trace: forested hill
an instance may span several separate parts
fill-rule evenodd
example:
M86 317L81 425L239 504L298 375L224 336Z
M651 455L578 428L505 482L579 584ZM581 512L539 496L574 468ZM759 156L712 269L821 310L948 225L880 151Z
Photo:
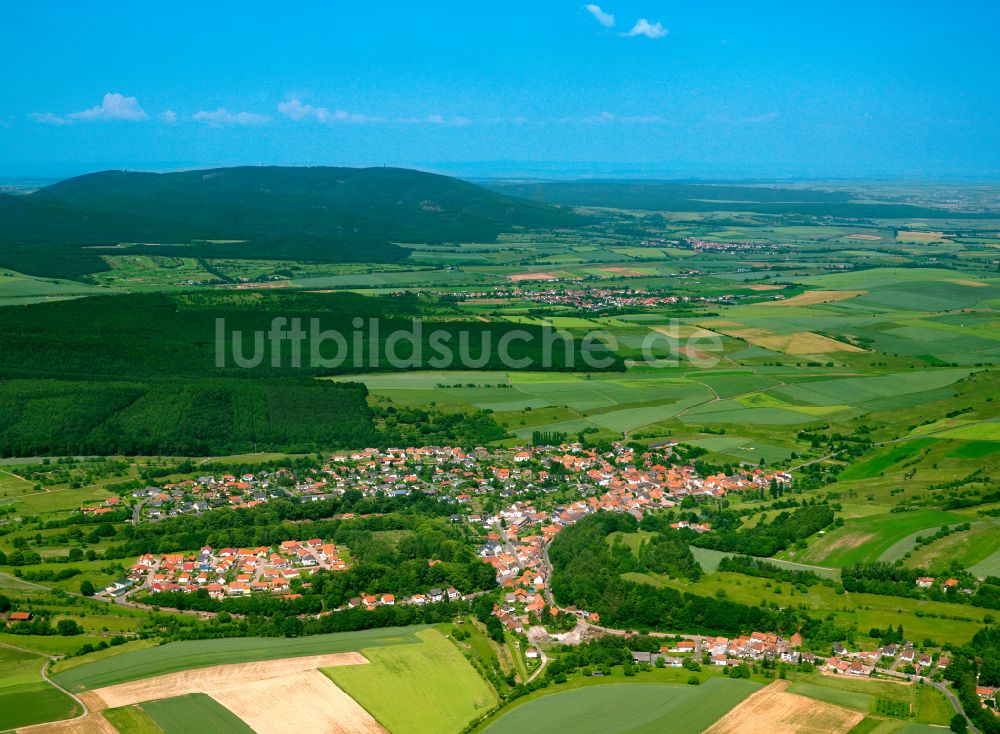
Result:
M397 242L431 243L494 240L499 233L519 228L570 226L581 221L577 215L547 204L518 199L449 177L399 168L267 167L239 167L157 174L107 170L66 180L24 196L0 195L0 266L35 275L75 278L107 268L94 246L130 245L131 250L158 254L194 257L232 257L333 262L393 262L407 257Z
M912 217L935 218L994 218L997 212L960 212L896 202L873 202L849 191L799 187L677 181L623 180L588 180L584 181L490 181L483 184L492 191L535 201L574 207L605 207L634 210L698 212L750 212L775 215L784 214L845 218L897 218Z

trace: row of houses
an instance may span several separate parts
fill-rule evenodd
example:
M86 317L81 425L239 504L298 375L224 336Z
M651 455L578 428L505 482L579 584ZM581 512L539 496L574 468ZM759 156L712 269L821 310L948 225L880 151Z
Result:
M888 644L871 651L850 652L837 642L832 649L833 656L827 660L826 667L830 672L862 676L868 675L876 668L894 670L901 667L913 665L918 675L926 675L936 670L944 670L950 665L950 659L943 655L935 659L931 653L919 652L910 641L903 644Z
M203 588L214 598L262 592L285 594L290 593L292 580L307 575L314 570L343 571L349 568L337 545L318 538L303 541L287 540L273 547L233 548L214 549L210 546L204 546L195 554L174 553L142 555L129 569L127 578L154 593L176 591L191 592Z
M575 443L536 447L494 448L477 447L470 452L457 447L437 446L380 449L372 448L332 457L327 465L305 471L300 477L287 469L237 476L231 474L209 475L134 490L132 500L142 503L142 518L153 521L186 513L200 513L215 509L253 507L281 496L313 501L339 496L352 489L368 496L398 496L421 492L453 504L466 504L479 495L496 495L512 499L525 492L539 493L569 486L584 496L602 492L634 493L662 506L673 506L686 497L705 499L767 486L772 482L791 484L791 475L754 468L728 475L699 476L693 467L671 465L672 444L668 442L652 450L640 453L622 444L615 444L603 454ZM112 506L97 509L114 511Z
M424 593L419 593L404 597L398 600L394 594L385 593L381 594L366 594L350 599L346 606L347 610L362 607L369 610L382 606L393 606L397 604L421 606L427 604L439 603L445 601L456 601L462 599L464 595L452 586L446 589L434 588Z

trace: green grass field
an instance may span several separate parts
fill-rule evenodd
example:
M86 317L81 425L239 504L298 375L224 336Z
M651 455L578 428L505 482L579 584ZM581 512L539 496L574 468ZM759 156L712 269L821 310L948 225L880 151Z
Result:
M972 566L969 570L981 578L991 575L1000 576L1000 548L978 563Z
M162 734L163 730L144 710L136 705L107 709L101 712L104 717L121 734Z
M759 688L759 684L744 680L711 678L698 686L679 686L649 683L603 685L559 692L537 698L514 708L484 729L487 734L551 734L555 732L571 731L577 734L652 734L668 731L672 734L699 734Z
M840 477L842 481L871 478L877 476L894 465L916 454L922 449L934 443L934 438L923 438L896 444L890 447L878 450L874 455L864 460L853 464L843 471Z
M389 628L293 638L229 638L178 642L117 655L56 673L53 677L65 689L76 692L168 673L216 665L353 651L380 646L413 644L419 641L415 634L425 627L414 626L405 628Z
M955 513L936 510L920 510L911 512L883 514L849 519L844 525L829 532L811 544L806 550L794 552L794 560L801 563L842 567L861 562L869 562L877 560L897 543L914 534L946 525L964 522L966 518Z
M254 734L253 730L238 717L212 698L206 694L195 693L143 703L141 708L165 734Z
M838 579L840 574L838 569L804 564L780 559L768 558L767 562L782 568L794 571L808 571L825 578ZM710 574L716 572L720 560L725 557L729 557L735 554L714 550L691 546L692 553L705 572Z
M873 627L885 626L886 618L903 625L908 638L917 640L930 639L940 644L964 644L982 627L984 615L996 613L977 607L872 594L852 593L839 594L832 588L819 584L809 587L805 592L797 591L792 585L730 572L715 572L694 583L670 579L658 574L628 573L623 577L637 582L676 588L706 597L714 597L721 593L732 600L747 604L773 602L783 606L805 606L813 614L831 615L837 623L845 626L856 625L861 640L865 638L865 632Z
M448 734L461 730L469 721L493 707L497 702L496 696L453 644L435 629L427 629L416 633L419 644L361 649L363 654L371 661L369 665L336 667L322 671L394 734Z
M916 705L916 686L896 682L865 679L852 679L845 676L821 676L809 675L793 681L789 687L789 691L825 702L867 713L876 713L877 700L881 699L904 704L911 709Z
M1000 538L1000 521L993 520L988 522L974 523L970 530L956 532L941 539L911 551L910 557L904 560L904 566L926 568L936 572L957 561L964 567L971 568L983 562L995 552Z
M0 730L12 729L45 722L70 718L81 713L80 707L74 700L43 680L40 673L46 658L0 646Z
M915 715L918 723L936 725L947 725L955 714L954 708L945 696L939 691L928 685L919 685L916 690Z

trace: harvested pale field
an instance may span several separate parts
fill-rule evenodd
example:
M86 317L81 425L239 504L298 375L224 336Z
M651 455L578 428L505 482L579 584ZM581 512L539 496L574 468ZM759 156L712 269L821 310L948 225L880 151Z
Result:
M900 231L896 234L898 240L917 242L934 242L941 241L944 236L944 232L934 231Z
M637 270L623 267L602 267L597 269L598 271L614 274L625 276L630 276L637 277L646 275L648 274Z
M56 722L45 723L17 729L18 734L118 734L117 730L99 713L93 713L82 717Z
M865 240L877 241L884 239L880 236L865 234L852 234L854 235L849 235L848 239Z
M787 692L788 681L777 681L748 698L708 729L704 734L845 734L864 718L864 714L837 706Z
M986 287L990 284L982 281L971 280L967 279L949 279L945 282L947 282L970 287Z
M850 299L865 294L867 291L859 290L849 291L813 290L789 298L760 305L773 306L805 306L833 302Z
M236 286L236 289L243 290L277 289L293 287L291 281L287 280L275 281L264 283L243 283Z
M748 289L756 291L766 291L781 290L787 287L783 285L771 284L754 284L746 286Z
M114 708L148 701L194 693L206 693L214 696L214 691L226 689L234 685L244 686L257 681L274 681L293 674L322 668L368 663L367 659L359 653L331 654L216 666L185 671L99 688L81 696L90 709Z
M559 276L549 273L541 272L543 273L527 273L513 274L508 276L511 281L516 282L539 280L553 280L558 278Z
M864 352L861 348L811 332L798 332L787 334L775 334L765 329L755 328L721 330L722 333L774 351L778 351L791 355L806 355L823 354L835 352Z
M250 683L231 684L227 689L207 691L212 697L239 717L258 734L286 734L290 732L322 732L326 734L348 734L385 733L386 731L369 713L318 670L308 670Z

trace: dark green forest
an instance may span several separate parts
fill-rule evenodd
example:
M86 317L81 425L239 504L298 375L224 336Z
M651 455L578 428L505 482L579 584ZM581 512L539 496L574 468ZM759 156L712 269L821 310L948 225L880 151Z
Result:
M775 215L792 214L822 217L853 218L940 218L943 210L900 203L854 202L852 192L815 189L671 181L594 181L486 182L485 186L498 192L539 202L582 207L605 207L633 210L700 212L750 212ZM957 219L993 218L997 213L957 213Z
M489 415L388 408L369 409L363 385L317 380L318 376L394 369L390 354L414 368L462 368L459 334L465 333L473 368L498 369L504 366L495 347L504 335L518 329L534 338L510 342L510 356L526 360L524 369L543 368L543 330L537 326L434 320L434 311L411 296L377 298L347 293L224 293L210 294L148 294L98 297L0 309L0 455L77 454L157 454L194 455L262 450L298 451L427 441L477 443L505 436ZM286 327L298 320L304 332L297 363L289 341L273 346L267 335L275 318L284 318ZM553 369L567 369L567 354L575 365L583 365L578 346L556 340L552 345ZM430 345L435 330L450 337L451 362L434 362L442 355ZM388 342L393 332L415 333L414 321L427 310L418 338ZM234 332L241 332L238 353L242 358L261 357L255 367L239 367L234 356ZM309 325L315 320L319 330L342 334L344 347L329 338L314 339ZM221 362L216 345L219 318L225 325ZM621 358L611 353L610 369L624 369ZM482 343L495 345L482 360ZM254 335L261 332L259 353Z
M148 245L156 244L155 254L168 256L298 260L316 262L397 262L408 255L398 242L440 243L495 240L498 233L518 228L574 226L585 219L549 205L512 198L454 178L399 168L328 168L239 167L158 174L110 170L73 178L22 196L0 195L0 265L26 274L74 279L108 269L95 246L124 246L115 253L152 253Z

